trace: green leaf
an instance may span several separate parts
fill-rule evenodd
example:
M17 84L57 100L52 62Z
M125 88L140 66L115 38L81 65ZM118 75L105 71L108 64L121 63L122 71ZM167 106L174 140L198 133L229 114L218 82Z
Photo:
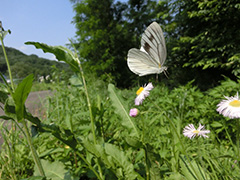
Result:
M58 161L56 161L52 163L49 161L45 160L41 160L42 165L47 178L51 179L52 180L74 180L77 178L70 175L69 170L66 170L64 164ZM35 176L39 176L40 174L35 164L34 170L34 174Z
M101 158L101 159L104 163L107 168L113 168L113 170L115 166L114 164L109 157L105 152L104 147L101 145L97 144L95 145L88 140L84 138L83 143L84 148L86 148L88 152L89 152L95 156L95 157L100 158Z
M202 167L196 162L195 161L191 161L192 167L191 167L189 162L188 162L181 156L180 155L181 160L182 160L180 164L181 165L182 173L186 178L187 179L192 180L197 179L197 177L201 178L198 180L201 180L210 179L208 173L208 171Z
M137 139L137 138L129 136L128 135L125 139L127 143L131 146L135 148L142 148L143 146L142 142Z
M121 167L123 171L123 176L125 179L132 180L139 179L137 180L142 180L145 178L143 178L136 172L135 172L133 164L130 162L128 158L123 151L120 150L117 146L107 143L106 143L104 147L107 154L112 157L116 165L116 167Z
M218 127L222 127L223 126L220 122L214 121L215 122L211 123L211 126L217 128Z
M72 85L78 87L84 86L83 85L83 83L79 76L75 76L77 75L73 76L72 76L69 80L71 84Z
M42 49L46 54L46 52L51 53L55 55L58 61L63 61L67 63L71 67L74 72L79 72L80 70L78 64L78 59L72 51L65 47L61 46L50 46L46 44L37 42L27 42L24 44L29 45L33 45L38 49Z
M9 97L5 102L4 109L5 115L9 117L10 118L15 119L13 120L17 119L16 116L15 105L13 101L12 97Z
M17 86L17 87L13 95L13 97L15 104L15 109L17 117L17 119L19 122L23 120L24 116L25 106L25 102L31 90L32 85L34 77L32 74L28 76Z
M117 92L113 84L109 84L108 86L108 90L109 92L110 98L114 107L115 107L116 112L122 117L122 125L131 131L131 136L135 136L135 137L139 138L139 135L138 130L135 124L135 123L129 115L128 110L125 109L126 105L124 105L124 101L118 93L117 95Z

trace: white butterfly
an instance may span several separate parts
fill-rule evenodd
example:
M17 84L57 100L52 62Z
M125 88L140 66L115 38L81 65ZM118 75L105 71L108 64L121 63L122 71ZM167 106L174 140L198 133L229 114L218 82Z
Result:
M158 74L168 69L164 66L163 65L166 59L167 54L164 36L163 37L163 32L159 24L155 22L154 22L149 25L145 31L142 36L141 42L141 46L140 50L135 48L133 48L128 51L128 55L127 62L128 66L132 72L140 76L142 76L150 74Z

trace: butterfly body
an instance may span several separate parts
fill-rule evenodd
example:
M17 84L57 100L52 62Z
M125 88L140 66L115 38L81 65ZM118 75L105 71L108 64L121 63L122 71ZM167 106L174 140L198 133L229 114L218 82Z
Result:
M167 55L165 41L161 27L155 22L154 22L148 26L143 35L141 41L141 48L139 49L133 48L129 50L128 54L127 63L130 70L134 73L140 76L143 76L151 74L159 74L167 70L167 67L163 66L166 59L166 53Z

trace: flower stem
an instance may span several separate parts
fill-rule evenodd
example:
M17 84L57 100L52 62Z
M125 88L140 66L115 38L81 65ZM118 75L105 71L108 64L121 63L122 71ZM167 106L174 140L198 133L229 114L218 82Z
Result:
M37 166L41 176L46 177L41 163L37 153L32 143L31 137L29 131L25 120L23 118L23 125L24 127L27 140L30 147L31 153L32 151L33 158L35 162L35 163Z
M149 164L148 161L148 153L147 146L144 141L145 139L145 123L143 119L141 117L141 121L139 122L142 122L142 133L141 140L143 144L144 148L143 147L144 151L144 158L146 166L145 168L146 170L146 180L149 180L150 178Z
M74 47L76 56L75 57L79 67L79 69L82 79L84 86L85 93L86 95L87 101L89 112L91 123L91 128L93 136L93 141L96 146L97 143L96 142L95 127L94 118L92 110L92 108L88 92L86 83L84 73L82 68L81 63L77 55L75 47L73 46ZM99 175L102 180L103 178L102 169L99 162L99 160L97 157L97 164L99 172Z
M149 168L148 164L148 160L147 147L148 146L144 145L145 158L146 168L146 180L149 180L150 176Z

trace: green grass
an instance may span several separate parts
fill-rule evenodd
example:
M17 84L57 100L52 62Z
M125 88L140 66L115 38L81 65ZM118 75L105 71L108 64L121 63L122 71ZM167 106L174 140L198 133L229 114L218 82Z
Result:
M146 171L151 179L225 179L238 179L240 175L235 143L230 143L229 138L235 142L236 120L226 119L217 113L216 108L217 103L223 98L221 94L233 94L238 87L238 83L228 80L224 82L219 86L206 92L199 91L196 87L192 87L190 84L170 90L163 85L155 85L155 88L150 92L150 96L146 98L141 106L137 106L140 112L139 116L135 118L130 118L136 127L140 137L137 137L135 131L128 122L128 120L122 116L123 109L129 112L130 108L135 107L134 102L136 88L128 90L114 90L115 97L111 101L108 97L112 98L106 88L100 88L107 86L101 81L96 80L87 85L91 93L90 95L96 130L97 145L93 143L88 107L85 98L85 93L83 87L77 87L60 84L54 88L57 91L55 96L50 99L47 114L47 118L44 123L58 126L63 138L68 137L65 130L69 129L77 140L77 151L72 149L62 141L50 134L46 133L37 133L38 135L34 137L34 143L38 150L40 158L46 161L44 164L50 168L52 167L51 163L57 163L67 171L62 171L65 173L69 172L72 177L80 177L88 179L93 179L96 177L87 162L92 166L96 168L97 159L101 163L103 177L106 179L147 179ZM200 123L206 125L206 129L211 131L209 138L196 138L191 140L183 136L182 132L184 127L192 122L196 127ZM26 163L24 158L20 156L16 153L18 163L22 164ZM80 154L84 155L85 159L81 158ZM22 177L27 177L25 173ZM60 174L63 172L56 171Z

